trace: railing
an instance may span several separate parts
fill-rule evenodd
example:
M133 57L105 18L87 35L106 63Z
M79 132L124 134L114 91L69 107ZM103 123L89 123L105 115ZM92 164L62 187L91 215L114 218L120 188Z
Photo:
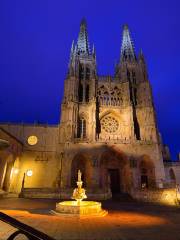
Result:
M120 79L118 77L110 76L112 75L108 75L102 76L104 75L98 75L98 81L101 82L109 82L120 83Z
M165 166L180 166L180 161L164 161Z
M21 222L11 217L4 213L0 212L0 221L6 222L5 223L10 225L18 230L11 234L7 239L8 240L12 240L16 238L19 234L25 235L29 240L54 240L56 239L52 238L44 233L37 230L32 227Z
M101 75L102 76L98 76L98 81L109 82L111 82L113 78L112 76L108 75L105 76Z

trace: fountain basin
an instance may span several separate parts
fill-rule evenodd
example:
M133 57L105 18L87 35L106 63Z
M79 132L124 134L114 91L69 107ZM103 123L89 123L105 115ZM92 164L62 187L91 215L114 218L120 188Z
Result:
M100 202L88 201L81 201L79 205L77 202L78 201L65 201L56 204L56 210L51 212L57 215L64 216L105 216L108 212L102 209L101 204Z

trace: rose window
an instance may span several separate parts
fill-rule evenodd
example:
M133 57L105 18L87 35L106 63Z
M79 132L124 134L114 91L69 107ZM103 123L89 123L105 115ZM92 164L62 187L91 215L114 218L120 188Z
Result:
M118 130L119 124L117 120L113 117L109 116L105 117L101 120L101 127L105 132L110 133L114 133Z

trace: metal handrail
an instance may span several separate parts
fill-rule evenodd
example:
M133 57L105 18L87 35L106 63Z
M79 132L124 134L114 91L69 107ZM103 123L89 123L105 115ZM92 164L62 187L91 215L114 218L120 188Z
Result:
M29 240L55 240L55 239L36 229L17 220L4 213L0 212L0 221L6 222L5 223L10 225L15 228L18 229L17 231L13 232L14 233L10 235L7 240L11 240L15 239L17 235L22 234L26 236Z

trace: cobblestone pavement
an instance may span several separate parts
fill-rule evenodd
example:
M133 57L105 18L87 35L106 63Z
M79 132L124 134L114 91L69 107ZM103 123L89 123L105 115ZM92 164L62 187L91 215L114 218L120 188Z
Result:
M150 240L180 240L180 208L161 206L132 202L113 201L111 200L103 202L103 208L108 210L109 214L104 217L78 219L70 217L61 217L50 215L50 210L55 208L55 202L54 200L6 199L0 199L0 211L1 211L51 236L58 240L74 239L93 240ZM5 240L15 229L8 225L0 221L0 240ZM26 239L22 237L17 238L18 239Z

